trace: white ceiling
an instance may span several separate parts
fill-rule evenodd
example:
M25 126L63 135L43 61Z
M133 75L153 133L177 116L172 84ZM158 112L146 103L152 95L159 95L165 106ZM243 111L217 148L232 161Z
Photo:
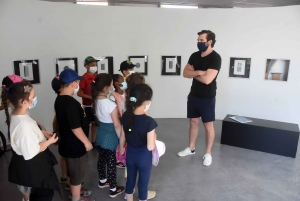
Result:
M300 0L77 0L80 1L92 2L90 1L108 2L110 6L111 5L124 5L128 4L128 6L132 5L137 4L153 5L167 4L184 5L198 5L199 7L206 8L230 8L237 7L241 8L264 7L276 7L281 6L300 5ZM67 2L74 3L77 1L75 0L42 0L40 1L62 2Z

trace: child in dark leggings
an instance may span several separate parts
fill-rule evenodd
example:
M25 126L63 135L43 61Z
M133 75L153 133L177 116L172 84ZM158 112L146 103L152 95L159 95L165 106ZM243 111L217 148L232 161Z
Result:
M148 183L149 183L152 165L152 151L155 147L155 141L156 137L155 128L158 126L155 120L146 114L150 107L151 103L152 93L152 89L148 85L144 84L138 84L131 89L126 101L126 105L127 111L123 114L122 119L123 128L127 144L126 162L127 166L127 175L128 173L125 193L128 201L133 201L133 193L136 182L137 174L139 174L138 184L139 198L140 201L145 201L149 197L154 198L156 193L153 191L148 191ZM123 147L125 140L123 134L120 139L120 147Z
M106 97L114 91L112 78L109 74L101 73L96 76L94 81L91 84L91 94L92 96L94 113L96 114L97 118L97 124L99 123L97 131L95 144L99 152L99 156L98 163L97 167L99 175L99 180L98 187L101 188L110 187L110 192L109 197L114 198L120 194L124 191L124 186L117 186L116 179L116 149L119 143L119 137L122 131L122 127L120 122L117 105ZM107 171L105 170L107 165Z

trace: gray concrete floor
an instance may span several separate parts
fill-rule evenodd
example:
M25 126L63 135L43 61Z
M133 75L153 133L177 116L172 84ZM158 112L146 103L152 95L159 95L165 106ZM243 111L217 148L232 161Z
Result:
M228 146L220 144L222 122L217 120L215 124L216 136L215 143L213 149L213 164L209 167L202 166L202 158L205 153L205 138L203 126L201 124L195 155L178 158L177 153L187 147L188 143L188 134L189 124L188 119L157 119L158 126L157 131L158 139L166 143L166 154L161 158L158 166L152 168L151 180L149 186L149 190L155 190L158 196L152 200L156 201L203 201L300 201L300 159L299 155L296 159ZM91 197L95 197L97 201L107 201L112 199L108 197L109 189L100 189L97 187L98 177L96 165L98 155L96 151L91 151L89 157L87 171L85 179L85 187L93 190ZM12 184L7 181L7 171L11 153L8 152L0 158L0 201L21 201L21 195L18 191L16 185ZM118 175L117 180L119 184L125 185L124 170L118 169ZM69 200L67 197L68 191L62 190L63 200ZM51 149L59 159L57 147L52 146ZM124 195L121 195L113 200L119 201L123 200ZM56 173L60 177L60 167L56 166ZM56 192L54 199L56 201L61 200ZM135 200L138 200L136 193Z

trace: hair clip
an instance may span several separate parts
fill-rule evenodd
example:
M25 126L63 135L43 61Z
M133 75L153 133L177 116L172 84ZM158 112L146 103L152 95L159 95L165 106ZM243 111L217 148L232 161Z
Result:
M24 91L25 93L29 93L32 89L33 88L27 85L25 86L24 87Z
M138 100L134 97L130 97L130 101L135 102Z
M93 80L93 83L95 83L95 80Z
M6 91L9 92L9 87L6 87Z

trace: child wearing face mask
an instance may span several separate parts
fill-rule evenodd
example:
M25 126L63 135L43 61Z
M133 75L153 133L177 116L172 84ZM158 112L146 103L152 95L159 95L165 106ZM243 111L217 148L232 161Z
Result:
M97 63L99 60L91 56L88 56L84 61L84 65L87 71L86 72L83 76L84 80L80 81L80 88L77 94L80 97L82 97L82 103L84 107L85 112L87 116L87 120L86 124L83 129L87 136L89 136L90 126L91 128L91 132L92 136L91 139L93 146L95 141L96 135L96 129L97 129L94 122L94 114L92 110L92 98L90 94L90 85L94 79L97 75Z
M54 105L60 137L61 137L60 141L58 145L59 154L65 159L67 168L67 175L70 179L70 185L71 195L72 201L94 201L94 198L88 198L87 196L91 195L92 191L90 190L81 189L81 183L84 177L86 170L87 163L86 162L86 155L87 151L90 151L93 147L86 135L83 131L82 127L84 122L85 116L84 110L80 103L76 99L71 96L75 95L79 89L79 81L84 78L80 76L72 69L66 69L61 72L59 77L60 85L61 83L60 93L57 97Z
M48 131L41 131L35 121L29 116L27 111L35 106L37 102L34 89L30 82L21 81L23 82L14 83L4 91L5 95L14 108L11 114L10 121L11 144L12 148L12 158L9 165L8 178L9 181L18 185L19 189L23 192L22 190L29 189L30 197L31 201L41 200L46 201L51 201L55 190L59 191L59 187L57 177L53 167L57 162L54 155L52 153L48 148L50 145L55 143L58 139L56 135ZM30 200L27 197L26 200Z
M116 104L107 98L109 94L113 93L113 83L112 78L109 74L101 73L96 76L94 81L91 84L91 93L93 100L93 107L96 114L99 125L97 131L96 139L95 144L99 153L98 163L97 166L99 177L98 187L101 188L110 187L109 197L114 198L120 194L124 191L124 186L117 186L116 179L116 149L119 143L119 136L121 136L122 128L119 117L118 109Z
M113 85L115 90L109 97L109 99L117 104L119 115L120 117L120 119L125 111L125 91L127 88L127 84L124 79L124 77L119 74L115 74L112 76L113 80Z
M6 119L6 123L8 127L8 139L10 139L10 134L9 130L10 122L10 118L11 112L14 108L14 106L8 101L7 97L7 93L12 85L15 83L21 82L24 81L20 76L16 75L9 75L5 77L4 77L2 81L1 103L0 110L5 110ZM19 184L19 189L21 192L23 196L23 200L25 201L29 200L30 193L31 191L31 187L20 186ZM41 130L45 131L45 129L41 124L36 121L35 121L38 126ZM35 98L34 106L37 102L37 98ZM30 117L29 111L27 109L27 113ZM35 106L31 107L32 108Z
M126 80L127 86L128 86L126 90L125 91L125 99L126 97L125 106L126 106L126 102L132 88L136 85L141 84L145 84L145 79L143 75L139 73L135 72L136 73L132 73ZM156 194L154 191L148 191L148 200L154 198ZM127 170L125 166L125 179L127 182ZM144 113L147 115L148 115L148 110ZM126 196L123 198L126 199ZM126 107L125 108L126 111Z
M67 185L67 177L66 163L63 157L61 155L60 160L60 164L61 172L60 183ZM55 76L57 77L54 77L51 83L52 88L57 95L61 94L60 93L60 89L61 87L59 79L59 76ZM55 133L59 132L57 121L56 114L53 119L52 126L53 126L53 130Z
M117 106L119 114L119 116L120 120L122 116L125 111L125 89L127 88L127 84L124 80L124 77L119 74L115 74L112 76L113 80L113 85L115 89L115 90L109 97L109 99L117 104ZM125 164L117 160L116 167L121 168L125 168Z
M137 65L134 65L131 61L127 60L125 61L123 61L120 65L120 67L119 72L120 70L123 75L124 79L125 81L127 77L133 73L134 73L134 67Z
M134 189L136 184L137 174L139 174L138 184L139 200L144 201L155 197L156 193L155 191L148 191L148 183L149 183L152 165L152 151L155 147L156 134L155 131L157 124L155 120L146 114L150 107L153 91L147 84L138 84L131 88L128 98L126 100L126 112L122 115L123 132L120 139L120 147L123 147L126 138L127 145L126 162L128 175L126 185L126 197L128 201L133 201L133 197ZM123 134L123 133L125 133L125 139Z

